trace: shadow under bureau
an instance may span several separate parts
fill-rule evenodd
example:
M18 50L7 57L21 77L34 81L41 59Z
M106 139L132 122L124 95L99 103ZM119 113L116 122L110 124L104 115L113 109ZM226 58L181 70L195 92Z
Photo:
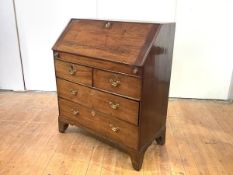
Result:
M56 79L57 85L59 111L58 124L60 133L64 133L69 124L75 125L85 129L102 140L121 149L129 154L131 158L133 167L137 170L140 170L142 163L144 154L146 150L155 139L159 145L165 144L166 122L169 89L171 70L175 25L172 23L164 24L142 23L111 21L72 19L67 26L53 47Z

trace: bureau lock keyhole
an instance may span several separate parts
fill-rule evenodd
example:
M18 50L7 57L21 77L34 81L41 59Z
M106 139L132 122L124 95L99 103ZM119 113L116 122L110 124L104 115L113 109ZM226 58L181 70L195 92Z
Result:
M108 29L111 27L111 23L110 22L106 22L105 24L105 28Z
M94 117L96 116L96 113L93 109L91 112L91 116Z

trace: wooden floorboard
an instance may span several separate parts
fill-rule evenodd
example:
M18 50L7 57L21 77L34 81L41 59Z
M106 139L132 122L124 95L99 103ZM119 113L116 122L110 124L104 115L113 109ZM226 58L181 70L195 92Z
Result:
M130 158L128 155L110 146L103 143L84 131L74 126L69 126L65 134L59 134L57 127L57 121L58 111L56 94L52 92L0 92L0 175L233 175L233 104L221 101L178 99L171 99L169 102L167 125L166 146L160 146L154 143L146 151L141 171L138 172L132 169Z

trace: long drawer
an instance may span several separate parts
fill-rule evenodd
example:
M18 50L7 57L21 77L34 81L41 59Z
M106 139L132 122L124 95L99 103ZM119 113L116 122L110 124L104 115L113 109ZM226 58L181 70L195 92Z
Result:
M99 133L106 137L112 139L110 140L116 141L134 149L137 149L138 143L138 127L135 126L122 121L115 118L110 118L102 113L90 108L85 107L76 103L75 103L59 98L60 114L60 116L73 120L77 122L81 125L94 131Z
M64 80L57 78L58 96L61 97L83 105L87 107L92 108L96 110L109 115L115 117L133 124L138 125L138 118L139 102L114 95L94 89L77 84Z

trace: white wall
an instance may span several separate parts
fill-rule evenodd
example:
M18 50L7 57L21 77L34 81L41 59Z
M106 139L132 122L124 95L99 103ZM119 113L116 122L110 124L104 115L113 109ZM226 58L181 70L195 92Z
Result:
M233 101L233 70L232 72L231 81L229 89L228 98L229 100Z
M19 50L17 36L15 20L13 4L12 1L6 0L1 0L0 3L0 89L20 90L24 90L24 87L22 73L21 67Z
M56 90L54 72L52 51L51 49L56 40L70 19L71 18L95 18L96 14L96 0L68 0L70 1L62 0L15 0L16 3L17 17L19 29L22 52L23 63L24 67L26 88L29 90L45 90L52 91Z
M175 22L175 18L176 0L136 0L132 1L128 0L129 1L123 0L99 0L97 4L97 18L104 19L112 19L119 20L117 19L126 20L147 21L157 21Z
M228 94L233 66L233 54L232 50L233 32L233 1L229 0L179 0L177 1L176 22L177 22L173 66L170 96L174 97L218 99L228 99Z

